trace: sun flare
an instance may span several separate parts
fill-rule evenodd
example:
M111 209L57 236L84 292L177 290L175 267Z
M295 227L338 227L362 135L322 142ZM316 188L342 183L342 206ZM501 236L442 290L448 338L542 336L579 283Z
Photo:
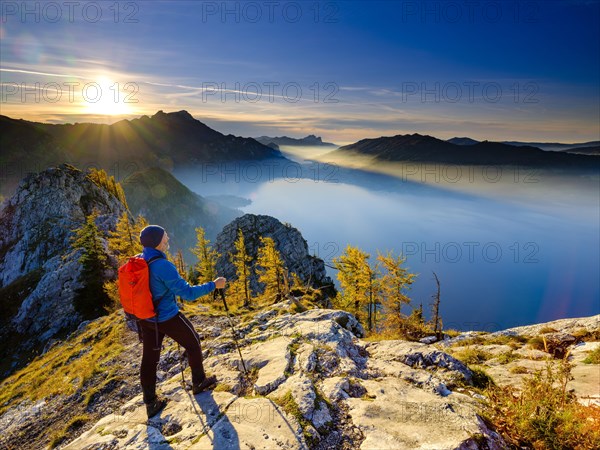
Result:
M121 115L133 113L133 104L137 103L137 86L132 83L123 84L115 81L107 77L98 77L95 81L87 83L82 90L81 95L81 102L85 109L86 113L104 115Z

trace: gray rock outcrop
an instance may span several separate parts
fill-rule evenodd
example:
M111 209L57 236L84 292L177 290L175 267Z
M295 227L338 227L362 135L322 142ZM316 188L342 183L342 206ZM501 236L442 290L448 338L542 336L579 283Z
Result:
M489 374L497 385L521 388L524 380L539 371L545 371L549 367L557 368L564 357L573 364L571 374L573 378L568 387L582 404L600 406L600 367L590 361L584 362L589 355L600 346L600 314L589 317L561 319L550 322L516 327L491 333L477 332L465 332L453 338L436 343L432 346L459 357L464 354L479 355L481 361L477 364Z
M467 345L473 348L483 345L492 358L483 365L498 384L518 386L518 375L507 369L516 364L541 369L550 361L529 359L522 355L508 363L498 361L498 357L512 349L510 344L529 345L500 332L483 336L492 342L477 344L460 340L460 346L448 348L439 343L431 345L399 340L380 341L364 340L364 330L352 314L340 310L310 309L296 314L299 299L291 297L270 307L233 317L248 375L244 377L240 358L232 339L230 324L225 316L208 314L201 307L189 306L186 312L201 335L207 373L217 375L219 382L215 390L194 395L182 388L180 354L174 342L165 341L158 372L159 389L170 402L157 417L147 420L139 386L139 365L141 347L134 334L114 336L125 345L122 353L105 366L113 381L107 384L103 373L77 391L41 398L18 398L9 401L0 417L0 448L38 449L46 447L49 440L43 433L61 436L59 448L72 450L111 449L271 449L351 450L396 449L507 449L503 439L478 415L485 400L485 392L475 388L477 374L453 355ZM588 341L569 347L574 379L568 386L585 404L598 400L598 365L583 362L600 343ZM115 314L93 321L50 351L44 364L53 368L52 353L77 347L104 334L102 327L123 320ZM592 339L597 330L597 316L553 324L554 332L569 331L580 337L584 331ZM88 418L84 425L68 427L75 420L83 422L81 414ZM15 375L16 385L28 375L21 372ZM80 400L94 391L87 406ZM549 327L543 325L534 329L549 331ZM61 377L60 368L50 376ZM190 372L186 368L185 377L189 383Z
M97 185L83 172L71 166L64 165L31 175L22 180L15 194L4 203L0 216L0 292L11 300L9 313L4 310L0 335L2 343L2 358L5 362L17 353L43 347L47 341L58 333L74 330L82 320L73 308L74 292L81 286L80 277L81 266L79 262L80 252L71 250L71 238L73 231L85 221L85 217L95 209L100 213L96 224L103 231L114 229L117 219L125 209L122 203L104 188ZM6 337L18 332L20 340L16 343Z
M251 264L254 268L260 244L260 237L269 237L273 239L289 272L296 273L302 281L316 288L324 286L333 287L333 281L327 276L323 260L309 254L307 243L298 230L290 225L282 223L275 218L264 215L245 214L226 225L216 238L215 249L221 254L217 266L218 272L230 280L236 278L235 269L229 258L229 254L235 252L234 242L237 238L238 228L243 231L247 252L252 258ZM259 293L261 290L254 270L251 270L250 287L254 293Z
M226 329L214 337L210 331L204 343L207 353L205 369L219 377L219 385L215 391L192 395L180 386L181 376L175 371L161 383L161 390L170 402L157 417L147 420L141 396L137 395L118 410L102 419L64 448L69 449L116 448L126 450L146 447L172 449L248 448L265 449L452 449L503 448L503 440L485 425L478 415L476 399L454 388L458 386L469 386L472 374L469 369L451 356L425 344L400 341L368 342L359 339L365 332L352 314L339 310L314 309L296 314L289 313L294 300L286 300L256 314L248 321L239 325L243 357L249 372L250 384L244 378L239 356L231 342L231 332Z

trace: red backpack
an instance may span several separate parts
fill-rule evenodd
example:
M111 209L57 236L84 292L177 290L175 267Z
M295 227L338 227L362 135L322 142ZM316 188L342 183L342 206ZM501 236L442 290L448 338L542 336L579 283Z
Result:
M150 278L149 265L161 256L153 257L147 262L140 254L130 258L127 263L120 267L118 271L118 281L120 301L123 308L126 313L134 316L138 319L146 319L154 317L156 315L152 296L149 283Z

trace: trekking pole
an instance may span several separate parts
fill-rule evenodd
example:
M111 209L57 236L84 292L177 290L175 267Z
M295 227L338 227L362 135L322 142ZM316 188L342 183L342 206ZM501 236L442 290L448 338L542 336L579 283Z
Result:
M180 355L180 366L181 370L182 386L185 389L186 385L184 374L185 367L186 351L182 352L179 343L177 343L178 352Z
M245 375L249 374L248 373L240 348L239 344L236 337L236 332L229 311L226 301L225 296L224 289L215 289L214 294L214 298L216 298L218 292L219 293L223 302L225 310L227 314L228 320L232 330L233 339L238 351L241 361L242 365Z

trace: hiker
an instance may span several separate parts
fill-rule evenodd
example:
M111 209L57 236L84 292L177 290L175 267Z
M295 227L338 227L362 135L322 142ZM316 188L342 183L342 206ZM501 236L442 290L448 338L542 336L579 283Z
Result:
M141 332L143 343L143 354L140 373L141 384L148 417L154 417L166 404L166 399L156 396L156 377L162 342L165 335L169 336L186 350L192 374L192 390L195 395L205 390L218 381L215 376L205 376L200 339L192 324L179 310L175 295L185 300L194 300L215 290L224 288L227 279L220 277L203 285L191 286L180 276L174 264L167 260L165 253L169 248L169 236L161 226L149 225L140 232L140 242L144 246L142 256L147 262L154 258L150 265L150 289L155 306L156 317L140 321Z

